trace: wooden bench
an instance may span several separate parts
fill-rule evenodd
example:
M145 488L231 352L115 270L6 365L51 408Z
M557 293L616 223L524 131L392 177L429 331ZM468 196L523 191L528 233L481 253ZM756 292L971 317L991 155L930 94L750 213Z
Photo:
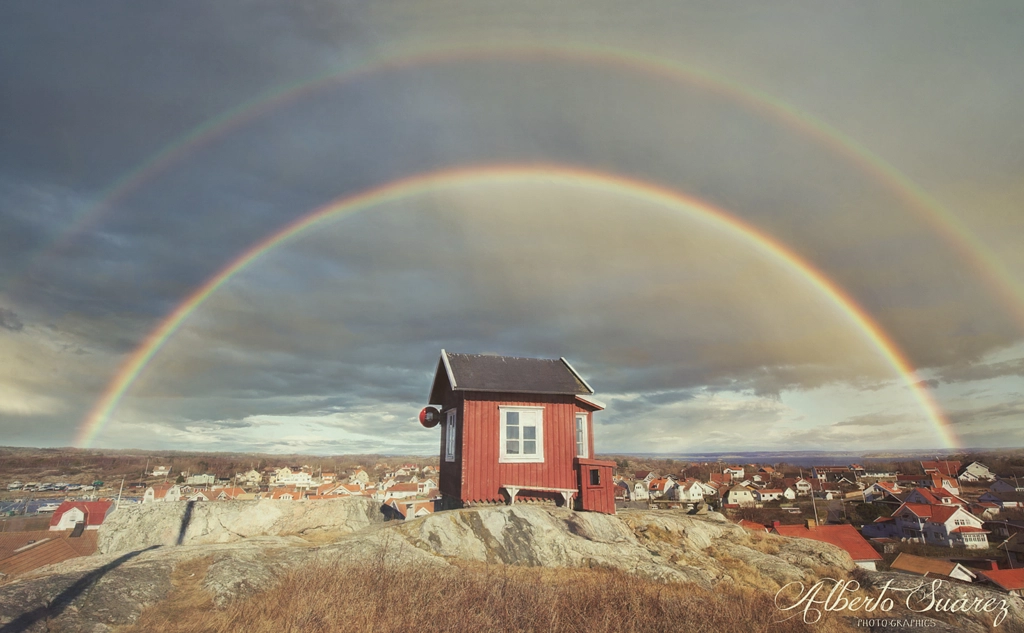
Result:
M554 492L562 494L566 507L572 508L571 499L577 492L576 488L571 489L542 487L523 485L503 485L499 488L504 488L510 497L510 505L514 505L516 496L520 490L538 491L545 492Z

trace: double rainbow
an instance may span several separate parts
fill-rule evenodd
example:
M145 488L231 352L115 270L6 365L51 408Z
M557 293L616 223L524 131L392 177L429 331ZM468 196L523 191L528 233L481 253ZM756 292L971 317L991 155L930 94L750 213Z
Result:
M399 180L353 195L343 197L312 211L252 246L196 290L160 323L121 365L115 376L81 424L75 444L85 448L99 435L129 388L148 364L191 314L222 286L269 251L320 225L385 203L452 186L472 184L504 184L537 181L631 197L678 211L738 238L800 276L839 309L879 352L905 382L945 446L955 448L959 443L952 427L902 352L871 317L840 287L794 252L773 238L720 209L655 184L596 171L560 165L497 165L430 172Z

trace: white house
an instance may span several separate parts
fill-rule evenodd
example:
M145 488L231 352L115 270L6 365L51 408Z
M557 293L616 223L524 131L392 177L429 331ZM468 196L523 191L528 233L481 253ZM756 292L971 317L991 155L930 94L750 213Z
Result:
M717 497L717 490L713 487L705 483L695 479L689 479L680 484L678 491L679 499L685 501L695 503L704 500L707 496Z
M170 471L168 466L156 466L152 472L152 476L157 477L166 477Z
M989 531L984 529L982 520L957 505L938 505L911 503L904 503L889 517L883 517L870 524L864 526L862 532L865 537L895 538L908 541L948 547L964 547L968 549L983 549L988 547L987 535Z
M723 469L723 474L729 475L732 480L742 480L745 476L745 472L743 466L728 466Z
M236 474L235 479L236 483L246 485L258 485L262 480L262 474L258 471L254 469L250 469L249 471Z
M215 475L209 474L198 474L196 475L192 475L186 478L185 484L191 486L213 485L216 481Z
M163 484L155 484L146 489L143 496L142 503L167 502L172 502L180 500L182 493L181 487L176 484L165 483Z
M788 478L783 481L784 487L792 487L798 496L809 496L812 490L812 484L806 479L802 477L798 478Z
M756 501L762 503L770 501L777 501L783 499L784 491L780 489L762 489L753 491L753 496Z
M996 477L995 473L982 463L975 461L963 467L958 474L958 479L963 482L994 481Z
M633 488L632 499L638 501L650 499L650 495L645 481L636 481Z
M295 470L285 467L278 470L270 485L275 486L289 486L297 488L309 488L314 487L312 476L308 471L300 470Z
M728 490L723 501L727 504L733 504L741 506L751 506L755 504L755 499L752 492L749 488L742 486L735 486Z
M429 495L434 493L439 488L432 478L428 478L423 480L415 482L418 488L418 493L421 495Z

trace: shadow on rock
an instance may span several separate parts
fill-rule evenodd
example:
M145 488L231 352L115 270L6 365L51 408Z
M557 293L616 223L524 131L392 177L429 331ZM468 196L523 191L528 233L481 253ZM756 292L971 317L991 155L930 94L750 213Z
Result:
M192 500L187 502L185 512L183 516L176 544L180 546L183 542L188 527L191 521L193 511L196 501Z
M128 553L88 573L67 588L58 595L48 604L21 615L2 627L0 633L19 633L26 630L38 621L59 616L73 601L105 575L131 559L145 552L160 547L156 545L143 549Z

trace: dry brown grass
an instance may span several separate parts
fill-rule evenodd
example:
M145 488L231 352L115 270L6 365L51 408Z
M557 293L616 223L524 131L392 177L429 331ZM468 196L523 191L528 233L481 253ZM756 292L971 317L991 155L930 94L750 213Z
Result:
M777 555L780 551L780 537L761 532L750 532L749 535L751 548L763 553L771 555Z
M206 562L182 565L175 571L173 592L166 601L145 611L137 624L122 633L149 631L179 632L316 633L334 631L374 631L388 633L415 630L437 632L474 631L522 631L575 633L684 631L696 633L738 633L778 631L837 633L851 630L844 621L833 616L812 626L795 621L782 622L770 594L736 586L722 586L713 592L694 585L660 583L610 569L548 569L466 563L441 569L398 567L381 560L375 564L358 566L340 564L305 567L284 576L277 587L217 610L199 585Z

